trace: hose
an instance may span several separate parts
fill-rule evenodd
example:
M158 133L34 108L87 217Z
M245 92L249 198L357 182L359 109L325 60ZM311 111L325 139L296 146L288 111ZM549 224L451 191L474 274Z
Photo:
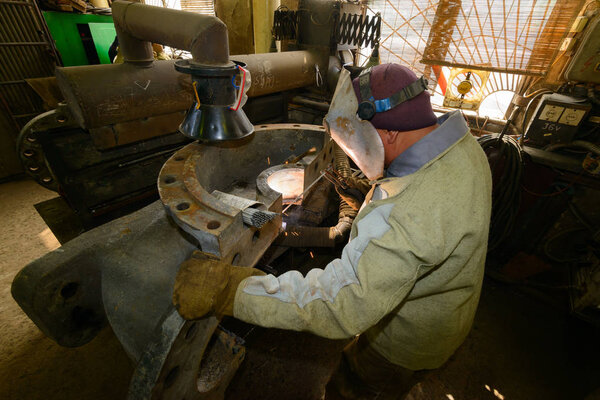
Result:
M562 148L568 148L575 147L582 148L594 153L600 157L600 146L590 142L579 140L575 140L569 143L561 143L553 144L548 146L543 150L549 151L553 151Z
M477 140L490 159L490 152L498 151L498 158L494 162L490 161L490 165L493 178L496 174L496 171L500 166L498 162L504 160L502 173L498 180L494 185L492 195L492 211L488 244L488 251L492 251L498 247L511 233L513 229L520 203L520 190L523 171L522 157L521 149L517 141L509 136L491 137L493 136L483 136Z
M587 96L590 101L596 105L600 105L600 98L597 96L593 87L589 87L591 88L588 88Z
M353 221L358 212L348 205L344 200L340 200L338 222L335 226L327 227L287 226L285 231L278 239L276 243L279 245L293 247L333 247L347 238L350 232ZM339 146L334 145L334 164L337 171L345 178L349 178L352 173L347 155L343 151Z

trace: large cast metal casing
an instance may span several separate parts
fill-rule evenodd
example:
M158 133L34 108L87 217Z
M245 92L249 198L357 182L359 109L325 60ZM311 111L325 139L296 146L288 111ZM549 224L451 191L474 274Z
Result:
M281 226L281 215L260 228L244 225L241 211L213 196L215 190L263 203L265 209L281 212L281 195L260 182L259 177L264 170L309 153L314 154L294 163L296 167L305 168L305 187L331 160L331 141L321 126L293 124L256 126L256 133L245 139L231 143L210 144L192 143L175 153L163 167L158 182L162 201L85 233L23 268L13 281L12 294L21 307L44 333L62 345L72 347L80 346L93 339L108 322L128 355L137 365L130 384L129 399L222 399L224 391L244 356L244 349L233 336L216 328L220 320L212 316L196 321L183 321L171 304L172 288L179 265L199 248L236 265L253 266L278 236ZM206 373L212 369L221 372L213 376Z

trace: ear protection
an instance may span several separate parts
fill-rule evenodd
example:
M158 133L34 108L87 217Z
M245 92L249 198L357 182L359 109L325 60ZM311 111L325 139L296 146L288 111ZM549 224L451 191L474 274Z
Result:
M380 100L375 100L372 94L370 86L370 80L371 68L367 68L360 73L359 78L359 85L362 101L358 107L357 113L360 119L365 120L370 120L378 113L387 111L402 103L412 99L428 89L428 81L423 76L414 82L405 87L391 96Z

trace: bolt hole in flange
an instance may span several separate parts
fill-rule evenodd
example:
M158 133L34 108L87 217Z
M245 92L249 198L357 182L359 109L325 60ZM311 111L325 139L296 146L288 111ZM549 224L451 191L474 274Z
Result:
M23 153L24 156L29 158L34 156L35 154L36 153L32 150L28 150L30 149L26 150Z
M61 115L59 116L57 116L56 120L58 121L56 122L62 123L66 122L67 118Z
M181 156L178 156L174 157L174 160L177 161L183 161L184 159L185 158Z
M176 178L172 176L166 176L164 180L165 184L171 184L175 182L176 182Z
M61 288L60 293L61 297L66 300L75 296L78 291L80 285L76 282L70 282L66 284Z
M52 182L52 178L50 177L46 177L42 178L42 180L44 183L48 183Z
M186 202L182 202L182 203L177 204L176 209L180 211L184 211L190 208L190 203Z
M219 221L213 220L214 221L209 221L207 225L207 228L213 230L218 229L221 225Z
M233 258L231 264L237 266L239 266L241 259L241 255L240 253L236 253Z

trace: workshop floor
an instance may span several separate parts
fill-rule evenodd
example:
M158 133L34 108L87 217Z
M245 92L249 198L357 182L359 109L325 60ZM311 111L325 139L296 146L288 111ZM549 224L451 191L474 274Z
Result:
M539 399L600 399L600 391L592 392L600 386L599 338L586 325L571 319L541 302L502 285L486 281L473 330L465 343L444 367L435 372L411 392L412 400L443 399L457 400L486 399L524 400ZM60 400L81 399L120 399L125 397L132 366L110 329L106 329L88 345L74 349L62 348L44 336L16 305L10 294L10 285L15 274L27 263L58 247L57 241L33 208L33 204L51 198L56 195L29 180L0 184L0 219L3 225L0 238L0 400L34 399ZM250 344L246 359L230 387L228 399L319 399L342 344L305 334L271 330L260 330Z

